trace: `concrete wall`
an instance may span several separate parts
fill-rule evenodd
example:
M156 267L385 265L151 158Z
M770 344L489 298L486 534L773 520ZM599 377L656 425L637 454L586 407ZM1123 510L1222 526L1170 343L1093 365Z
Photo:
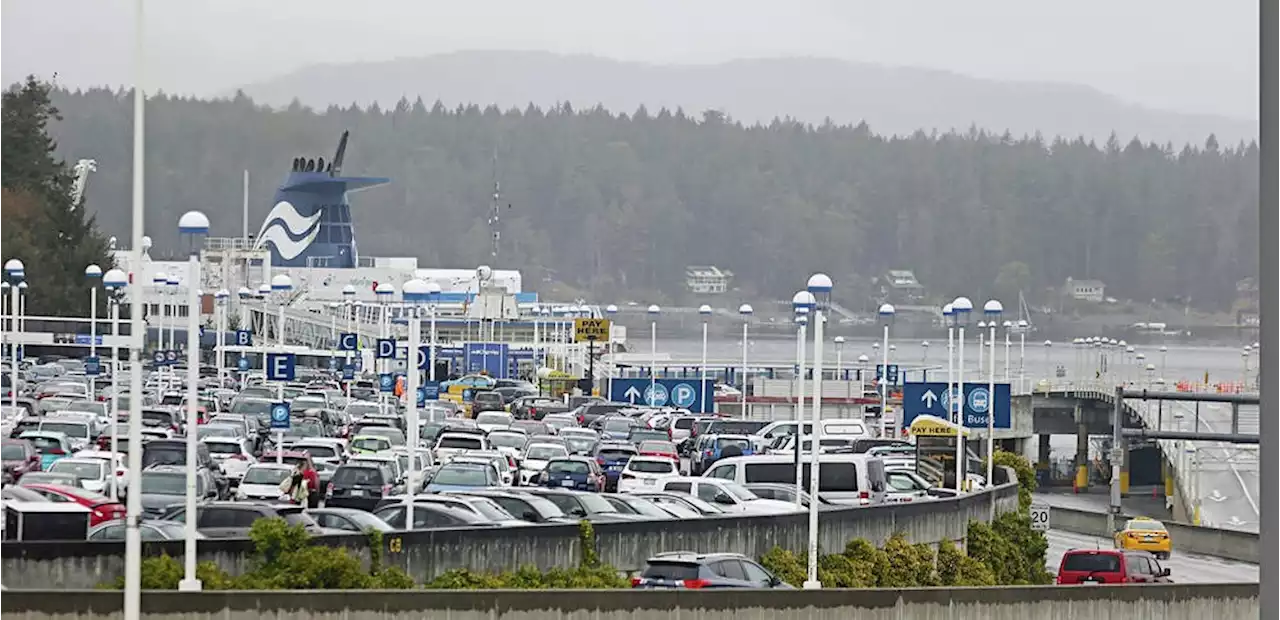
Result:
M1076 620L1080 618L1159 618L1163 620L1201 620L1205 618L1246 618L1259 616L1258 584L1173 584L1125 587L1042 586L993 588L946 588L890 590L716 590L652 591L648 590L574 591L369 591L218 592L190 593L171 591L146 592L142 598L142 620L256 620L263 617L278 620L417 620L423 618L448 618L452 620L527 620L531 618L564 618L588 620L813 620L835 618L890 620L909 618L963 620L1014 618L1021 620ZM123 620L123 598L119 592L46 590L5 593L0 603L5 620Z
M529 564L544 569L576 566L580 555L578 525L537 525L516 528L427 530L386 536L384 562L401 567L421 583L455 567L498 572ZM807 514L775 516L727 517L680 521L651 521L595 524L599 560L626 572L642 569L646 559L660 552L677 550L738 552L756 558L776 546L798 551L807 548ZM988 521L993 509L997 515L1017 509L1017 486L1013 483L957 499L823 511L820 518L819 545L825 551L841 551L848 541L862 537L878 545L899 530L913 543L937 543L946 538L963 543L969 520ZM92 588L124 575L123 542L11 542L0 545L0 572L8 589L46 588L55 584L69 589ZM253 551L249 540L210 540L199 543L199 559L212 561L235 575L247 570ZM144 554L181 556L183 544L180 540L144 544ZM345 545L368 558L365 538L359 535L321 538L325 544Z
M1180 552L1208 555L1245 562L1258 563L1260 558L1258 533L1203 527L1180 523L1164 521L1173 542L1174 555ZM1050 528L1059 530L1107 538L1111 538L1113 533L1108 529L1107 514L1066 508L1052 507L1050 513ZM1122 514L1123 520L1131 517Z

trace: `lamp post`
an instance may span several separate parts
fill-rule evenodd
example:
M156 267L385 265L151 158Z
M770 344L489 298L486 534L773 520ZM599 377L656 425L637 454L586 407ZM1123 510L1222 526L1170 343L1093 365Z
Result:
M865 392L864 373L869 363L870 359L867 355L861 353L857 359L858 367L859 393L861 398Z
M189 250L187 284L187 361L186 464L185 522L184 533L184 578L178 583L180 591L200 591L203 585L196 575L197 497L197 449L199 421L198 416L198 387L200 360L199 345L199 301L197 290L200 281L199 238L209 233L209 219L200 211L188 211L179 218L179 233L188 239Z
M966 297L961 296L956 298L951 304L957 329L958 350L957 355L957 392L952 400L957 408L957 430L956 477L957 490L964 490L967 468L964 440L962 431L966 426L964 422L964 403L965 399L964 380L964 330L973 308L972 302Z
M1168 376L1167 367L1167 360L1168 346L1162 345L1158 348L1161 355L1160 369L1159 367L1160 376Z
M977 324L979 352L978 361L978 376L980 378L984 369L986 354L985 332L988 326L985 321L980 320Z
M437 309L442 291L441 286L432 280L426 283L427 289L427 301L429 317L428 378L433 383L437 382L436 367L436 356L437 340L436 323Z
M407 489L410 500L406 505L406 529L412 530L415 523L413 519L414 510L412 498L417 494L419 487L418 479L421 471L418 455L419 443L421 432L418 425L419 419L417 401L420 379L420 370L417 363L421 342L421 318L419 314L420 305L430 303L430 289L428 283L414 277L402 286L402 297L408 308L408 351L406 355L406 413L409 441L409 471ZM426 362L430 367L431 361L429 355Z
M986 480L989 485L993 479L994 449L994 418L996 394L995 387L996 357L996 329L1003 311L1002 303L993 299L986 302L983 309L984 316L988 318L990 351L990 361L988 391L988 398L986 412L987 425L986 448L987 465L986 472ZM1008 341L1006 337L1006 353L1008 350ZM980 350L980 356L984 353Z
M1017 323L1019 330L1020 337L1019 348L1019 380L1020 392L1027 392L1025 362L1025 356L1026 334L1030 324L1024 319L1020 319Z
M610 304L605 307L605 315L610 319L610 327L606 351L609 355L609 371L606 378L606 386L605 395L606 399L611 399L613 378L616 373L616 363L614 355L614 347L612 339L612 325L618 311L618 307L614 304Z
M389 337L390 331L390 322L389 318L390 304L395 291L394 286L386 282L379 282L374 290L377 305L378 327L378 337L384 339ZM376 373L390 373L389 362L384 359L375 361ZM387 403L386 393L379 391L378 396L378 403L385 407Z
M650 376L651 382L649 391L645 398L645 403L650 404L650 400L656 393L656 329L657 321L661 311L659 306L655 304L648 306L647 311L651 321L651 344L650 371Z
M1132 371L1133 360L1136 349L1130 345L1126 345L1123 363L1123 371L1122 382L1127 386L1131 383L1130 379Z
M850 398L848 387L849 383L844 376L842 353L845 340L844 336L838 336L833 339L836 349L836 357L835 378L844 389L846 399Z
M930 346L930 342L926 340L921 342L921 356L922 368L921 370L922 374L921 381L925 381L924 375L925 371L924 369L928 364L928 350Z
M833 283L830 277L821 273L815 273L808 279L807 290L814 298L814 329L812 422L813 430L811 434L810 477L809 492L810 496L808 530L808 569L807 578L803 585L803 589L821 589L821 584L818 578L817 566L818 546L818 505L820 473L820 441L822 436L821 417L822 397L824 329L825 318L823 311L830 299ZM797 437L797 441L802 440L802 435Z
M1050 351L1053 345L1051 340L1046 339L1043 343L1044 365L1047 373L1054 372L1050 369L1051 365L1050 356ZM1047 380L1046 391L1052 386L1052 380Z
M177 350L176 331L176 327L178 323L178 293L181 282L177 273L171 273L166 279L165 288L170 310L168 350ZM171 372L175 369L170 368Z
M118 346L115 339L119 334L119 299L117 293L127 285L128 277L126 273L118 269L110 269L102 277L104 287L109 293L108 302L110 306L110 316L113 340L111 347L111 398L108 406L111 423L111 436L110 447L113 472L111 478L110 497L114 500L118 500L119 495L118 482L120 476L116 474L118 447L118 391L117 385L118 369Z
M1007 320L1000 325L1004 328L1005 336L1005 340L1004 344L1005 350L1005 379L1006 383L1011 383L1011 339L1010 330L1015 324Z
M214 307L215 313L215 369L218 387L223 387L225 379L224 375L225 369L225 332L227 328L230 299L230 291L224 287L215 292L214 297L215 303Z
M738 311L742 319L742 370L740 402L741 414L744 418L747 416L747 395L749 382L748 359L748 328L751 317L753 313L753 307L749 304L744 303L739 306Z
M708 377L708 334L709 320L712 314L712 309L710 305L704 304L699 307L698 312L702 321L702 348L700 385L699 390L704 390L706 381ZM745 418L745 410L743 414Z
M879 386L881 394L880 423L880 437L888 439L888 423L887 398L889 389L888 382L889 341L890 327L896 313L895 308L891 304L885 303L878 308L878 315L883 326L883 334L884 344L882 348L883 354L883 370L880 377Z
M135 78L133 104L132 169L132 243L130 255L130 263L134 278L140 279L143 273L144 239L143 233L145 188L144 128L146 87L144 71L145 49L145 21L142 0L135 0L134 59ZM139 287L135 294L131 294L130 335L132 342L129 351L131 372L128 467L131 489L140 490L142 456L141 435L141 416L143 383L141 355L145 347L145 326L143 321L144 287ZM141 492L128 493L127 504L124 617L133 620L141 617L141 534L138 524L142 517Z
M271 279L269 290L279 296L279 309L277 339L277 347L283 354L286 344L284 333L285 309L288 294L292 287L292 279L287 275L282 273L275 276ZM283 429L278 429L276 435L276 464L283 464ZM281 381L277 386L277 392L278 402L284 402L284 388L285 382ZM266 365L264 355L264 370Z
M356 310L355 301L356 290L353 284L347 284L342 289L341 293L343 298L344 312L344 328L350 333L356 333L355 326L355 314ZM346 367L353 365L352 357L353 351L346 351L344 357L344 377ZM350 399L351 384L355 381L345 381L345 386L346 398ZM356 340L358 349L359 338L357 334Z
M952 304L948 303L941 308L944 321L947 325L948 340L947 345L947 379L946 404L948 421L959 423L955 407L956 403L954 386L955 380L954 366L955 346L954 340L956 323L956 316Z
M11 370L12 374L10 394L12 407L17 410L18 383L19 355L22 348L19 337L22 331L20 323L20 306L21 285L25 277L25 267L21 260L14 258L5 262L4 270L9 279L13 281L10 287L11 297L12 327L13 341L11 345L11 355L12 359Z
M97 291L97 286L103 275L103 270L97 264L91 264L83 271L89 283L90 291L90 357L96 357L97 323L96 305ZM89 375L89 393L90 399L96 398L96 375Z
M796 494L795 503L797 509L802 508L801 496L804 490L802 462L803 430L804 425L803 414L805 401L804 392L805 363L806 359L805 350L808 316L814 305L813 295L806 290L802 290L793 295L792 304L796 322L798 326L797 337L796 387L797 401L794 411L798 426L795 453Z

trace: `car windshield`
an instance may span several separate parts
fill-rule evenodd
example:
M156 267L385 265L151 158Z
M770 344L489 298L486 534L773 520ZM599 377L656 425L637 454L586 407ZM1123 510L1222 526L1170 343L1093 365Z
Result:
M481 439L477 437L467 436L447 436L440 439L437 447L444 448L481 449L483 444Z
M671 473L675 471L675 464L671 461L667 460L647 459L632 459L629 463L628 470L641 473Z
M470 466L469 465L445 465L438 470L430 483L441 485L474 486L481 487L488 486L490 482L488 473L485 466L475 465Z
M660 452L666 454L673 454L677 451L675 445L669 442L663 441L642 441L639 447L640 451L649 452Z
M150 410L144 410L142 414L142 419L143 423L155 426L167 426L172 424L173 419L173 415L169 412Z
M274 484L278 485L286 478L290 476L293 470L276 467L255 467L250 468L243 477L242 484L258 484L269 485Z
M98 403L90 401L73 401L62 407L65 411L88 412L98 415L105 415L107 411L105 403Z
M82 423L58 422L45 421L41 423L39 430L53 432L60 432L65 434L69 437L87 437L89 434L87 425Z
M143 472L141 478L141 489L143 494L180 495L185 494L185 473L179 473Z
M71 474L79 478L90 480L95 480L101 478L104 463L98 462L91 463L81 462L72 462L64 459L54 463L49 470L50 472Z
M362 431L363 434L387 438L392 446L401 446L406 444L406 439L404 433L397 429L386 427L369 427Z
M521 449L527 441L527 436L522 433L506 432L495 432L488 435L489 442L496 447L503 447Z
M569 445L570 449L577 452L583 452L589 450L596 442L594 438L586 437L573 436L566 438L566 441Z
M240 454L242 450L241 446L237 443L222 441L211 441L204 442L211 454L216 455L223 455Z
M208 424L200 427L199 434L202 437L227 437L234 438L239 436L239 429L233 426L222 424Z
M629 448L610 447L598 451L597 456L606 461L615 461L626 460L637 454L635 450Z
M337 470L332 479L332 483L339 485L379 485L383 484L383 479L382 472L379 468L370 466L342 466Z
M60 449L63 447L57 438L35 435L23 437L33 444L37 451L43 454L55 449Z
M549 462L546 470L550 473L572 474L579 475L586 475L590 473L590 469L586 463L580 461L566 460L557 460Z
M627 431L634 426L634 422L631 419L618 417L605 420L602 426L606 431Z
M512 421L511 417L509 414L498 412L482 412L475 418L476 424L498 424L509 425Z
M549 460L553 458L567 456L569 452L561 446L543 445L531 446L526 455L526 459L537 460Z
M723 488L731 495L741 501L747 501L759 499L755 494L745 487L735 482L725 481L722 484Z
M22 445L16 444L4 444L0 451L0 458L5 461L10 461L23 460L27 458L27 454L26 450Z
M248 399L241 399L234 402L231 408L231 413L242 414L265 415L269 413L273 402L268 400Z
M590 494L582 494L578 496L581 503L587 508L589 513L613 513L618 512L616 508L604 498L598 495Z
M329 445L294 445L292 449L309 453L314 458L332 458L338 455L336 448Z
M1069 553L1064 559L1061 570L1065 571L1084 572L1092 573L1097 572L1117 572L1121 569L1118 555L1113 553L1086 553Z
M351 442L353 449L376 451L388 450L391 446L390 441L384 437L358 437Z

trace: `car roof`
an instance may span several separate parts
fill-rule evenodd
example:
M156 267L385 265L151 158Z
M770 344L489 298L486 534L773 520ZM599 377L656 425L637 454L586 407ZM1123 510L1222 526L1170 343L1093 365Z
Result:
M698 563L713 561L724 559L748 559L743 554L724 552L702 553L690 551L673 551L671 552L664 552L648 558L647 562L675 562Z

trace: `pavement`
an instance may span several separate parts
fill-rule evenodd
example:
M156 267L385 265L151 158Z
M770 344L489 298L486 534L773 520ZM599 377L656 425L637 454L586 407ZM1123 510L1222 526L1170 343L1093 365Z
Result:
M1161 566L1171 569L1171 579L1177 583L1259 583L1259 565L1212 557L1177 552L1176 540L1174 550L1169 560L1158 560ZM1113 540L1051 529L1046 535L1049 545L1046 555L1047 570L1056 572L1066 551L1073 549L1113 549Z
M1056 507L1102 513L1110 512L1110 498L1108 489L1098 487L1087 493L1073 493L1069 491L1048 490L1033 494L1033 501ZM1122 498L1122 510L1127 514L1145 516L1162 520L1172 519L1172 514L1165 506L1163 487L1133 487L1127 497ZM1156 490L1156 496L1152 495L1152 490Z

